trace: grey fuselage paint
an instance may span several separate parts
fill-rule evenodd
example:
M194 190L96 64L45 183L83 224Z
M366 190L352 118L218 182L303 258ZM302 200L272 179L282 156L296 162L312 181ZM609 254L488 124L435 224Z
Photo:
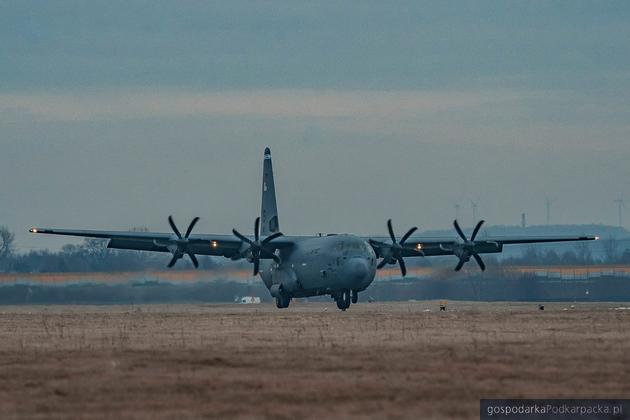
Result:
M280 254L281 264L268 260L264 260L261 265L261 276L267 288L271 290L274 285L282 286L283 290L294 297L304 297L331 294L346 290L364 291L375 279L377 260L376 254L370 244L362 238L347 234L307 238L296 242L293 247L283 250Z

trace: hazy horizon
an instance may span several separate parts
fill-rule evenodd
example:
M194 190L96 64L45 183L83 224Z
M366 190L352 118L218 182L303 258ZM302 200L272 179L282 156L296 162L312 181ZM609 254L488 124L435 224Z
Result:
M530 224L546 224L545 198L552 199L551 224L618 224L616 198L630 198L630 4L623 2L399 2L396 7L380 2L323 3L284 1L265 3L237 2L60 2L5 1L0 6L0 222L15 232L18 251L61 246L69 239L28 235L29 226L121 230L140 225L156 231L168 231L168 214L183 226L194 216L202 217L195 232L229 233L233 227L249 233L259 212L263 147L272 148L281 230L288 234L309 234L317 232L386 233L385 221L391 217L398 232L416 224L423 230L449 227L459 203L462 223L472 225L472 201L478 204L478 216L491 224L518 225L524 211ZM628 226L630 212L624 210L624 226Z

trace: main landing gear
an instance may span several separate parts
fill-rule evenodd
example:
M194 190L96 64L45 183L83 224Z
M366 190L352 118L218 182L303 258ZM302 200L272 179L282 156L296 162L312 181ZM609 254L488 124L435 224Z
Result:
M276 299L276 306L281 309L284 308L288 308L291 301L291 296L285 293L282 293L274 299Z
M344 290L334 295L333 294L333 298L336 302L337 306L340 310L344 311L349 308L351 303L356 304L358 301L358 292L354 290Z

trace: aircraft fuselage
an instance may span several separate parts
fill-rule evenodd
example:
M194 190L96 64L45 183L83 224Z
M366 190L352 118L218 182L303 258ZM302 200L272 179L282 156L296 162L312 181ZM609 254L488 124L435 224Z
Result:
M281 263L265 261L260 275L273 296L284 291L294 297L304 297L330 294L334 295L347 291L359 292L366 289L373 281L376 273L377 257L373 249L368 242L357 236L346 234L333 235L309 238L296 242L292 248L283 251L280 255Z

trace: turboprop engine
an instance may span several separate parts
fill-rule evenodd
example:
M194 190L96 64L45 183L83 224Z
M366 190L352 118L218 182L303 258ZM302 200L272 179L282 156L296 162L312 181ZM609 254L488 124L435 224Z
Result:
M293 270L289 269L282 269L274 272L273 275L273 280L272 284L270 288L270 292L273 297L279 297L282 293L291 294L300 289L301 287L296 274Z

